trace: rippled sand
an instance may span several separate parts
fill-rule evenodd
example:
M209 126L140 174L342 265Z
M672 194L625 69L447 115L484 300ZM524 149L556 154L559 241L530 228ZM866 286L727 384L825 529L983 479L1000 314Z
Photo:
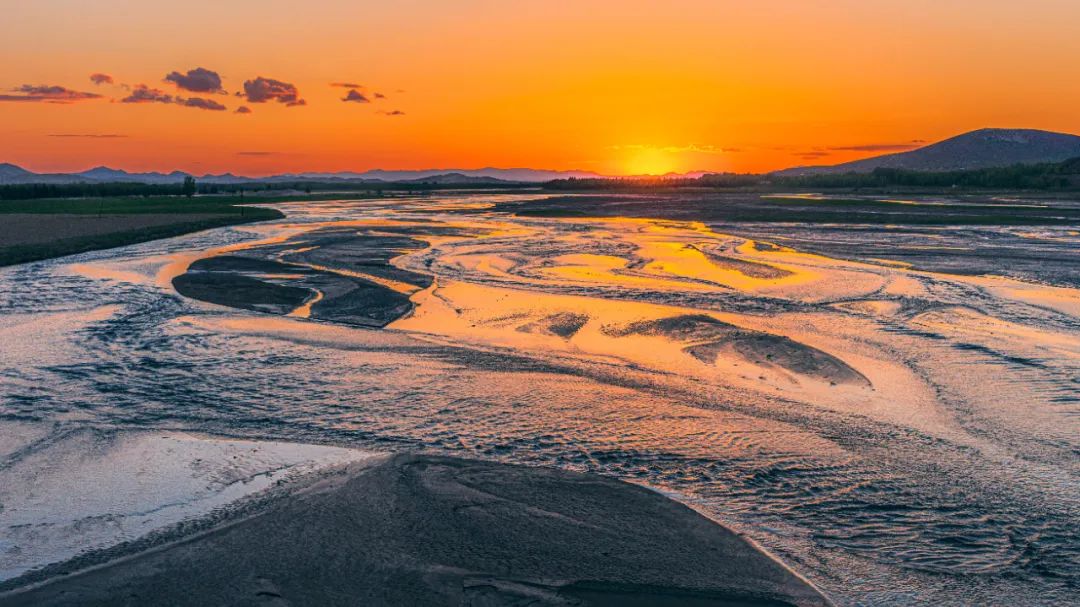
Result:
M944 251L934 257L937 270L882 257L882 239L918 251L926 231L897 228L816 236L802 227L620 218L532 219L497 210L527 197L465 196L404 201L281 205L289 220L0 271L0 339L21 347L0 352L4 418L69 427L165 428L382 449L425 450L598 472L669 490L757 540L844 604L1061 604L1080 581L1080 551L1075 530L1080 506L1080 293L1071 283L1041 284L1033 277L949 274ZM267 314L180 297L171 287L177 277L211 271L294 291ZM970 246L993 246L1003 268L1026 253L1013 229L984 227ZM200 260L224 255L278 265L260 268Z

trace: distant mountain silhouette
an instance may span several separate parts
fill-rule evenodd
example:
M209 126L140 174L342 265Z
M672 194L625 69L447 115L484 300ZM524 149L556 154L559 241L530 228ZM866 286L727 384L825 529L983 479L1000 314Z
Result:
M194 175L199 183L216 184L263 183L275 183L300 181L382 183L399 183L418 182L456 184L510 182L539 183L556 179L573 177L584 178L600 178L598 174L581 171L560 171L519 168L504 169L494 168L483 168L474 170L458 169L407 170L398 171L376 170L361 172L320 172L288 173L263 177L252 177L240 176L229 173L219 174ZM170 184L182 183L189 174L181 171L173 171L169 173L153 172L138 173L101 166L76 173L64 174L37 174L10 163L1 163L0 168L0 184L63 183L125 183Z
M74 183L86 180L75 175L59 174L39 174L31 172L16 165L8 163L0 163L0 185L5 184L59 184Z
M19 178L31 175L33 174L13 164L7 163L0 163L0 180Z
M867 173L879 168L902 169L916 171L951 171L999 167L1017 164L1031 164L1049 162L1060 162L1080 155L1080 136L1030 129L1000 129L988 128L973 131L911 151L884 155L836 165L796 167L776 172L776 175L789 176L847 173Z
M401 180L397 183L416 183L427 184L450 185L488 184L511 183L519 183L497 178L482 176L474 176L456 172L454 173L448 173L408 180Z
M165 174L157 172L132 173L119 169L113 169L102 165L89 170L74 174L75 175L101 182L129 182L163 184L182 182L188 174L178 171Z
M500 168L486 167L479 169L453 169L395 170L376 169L362 172L308 172L275 176L275 178L291 178L366 180L393 182L421 180L448 174L458 174L469 177L479 177L518 182L541 182L570 177L587 178L596 178L602 176L592 172L572 170L563 171L523 168Z

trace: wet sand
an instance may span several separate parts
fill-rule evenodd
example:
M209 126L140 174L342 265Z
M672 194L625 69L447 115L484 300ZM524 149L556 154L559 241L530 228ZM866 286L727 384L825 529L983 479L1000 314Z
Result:
M597 473L676 491L696 507L767 547L844 605L1066 605L1076 589L1077 425L1078 297L1076 227L774 224L693 221L715 208L687 200L683 221L618 218L580 220L519 218L490 209L507 197L480 196L371 203L284 203L290 219L95 255L92 259L0 271L0 336L15 348L0 348L1 416L98 428L129 427L353 447L380 452L420 451ZM280 304L276 316L204 303L174 294L172 280L188 271L233 275L304 290L305 297ZM369 283L408 299L413 309L379 331L355 329L378 309L393 317L393 306L347 306L353 287ZM19 502L47 503L35 483L12 484L0 518L19 514ZM42 510L22 509L24 538L39 534ZM52 462L48 449L24 465L28 471ZM881 203L878 210L939 207ZM963 268L964 275L927 271L931 268Z
M381 226L372 235L354 227L314 229L301 235L298 242L288 241L242 249L232 254L214 256L194 261L185 272L172 280L172 285L181 295L211 303L267 313L322 320L350 325L380 328L409 313L413 308L409 295L431 285L432 279L429 275L399 269L390 264L389 260L405 252L422 249L427 245L423 241L385 232L391 228Z
M139 553L85 571L53 579L29 590L0 596L0 605L206 605L211 604L518 605L597 605L808 606L829 604L816 590L741 537L684 506L648 489L601 477L562 471L421 455L398 455L362 462L322 474L304 484L280 488L275 497L246 503L195 535L144 542Z

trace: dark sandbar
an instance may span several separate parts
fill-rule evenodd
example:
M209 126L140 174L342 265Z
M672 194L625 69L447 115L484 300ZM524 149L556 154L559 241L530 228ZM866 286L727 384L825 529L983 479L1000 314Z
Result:
M168 539L142 552L84 572L57 578L24 592L0 596L0 605L463 605L590 605L805 606L829 604L812 587L739 536L682 505L648 489L605 478L551 469L531 468L430 456L400 455L329 473L305 486L282 490L282 496L238 509L209 530L193 537Z

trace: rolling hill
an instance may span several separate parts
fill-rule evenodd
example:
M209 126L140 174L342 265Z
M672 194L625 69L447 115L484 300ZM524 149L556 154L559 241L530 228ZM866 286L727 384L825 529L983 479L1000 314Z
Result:
M776 172L780 176L799 176L823 174L866 173L882 168L937 172L979 169L1025 164L1060 162L1080 155L1080 136L1030 129L998 129L988 128L970 132L910 151L884 155L835 165L797 167Z

